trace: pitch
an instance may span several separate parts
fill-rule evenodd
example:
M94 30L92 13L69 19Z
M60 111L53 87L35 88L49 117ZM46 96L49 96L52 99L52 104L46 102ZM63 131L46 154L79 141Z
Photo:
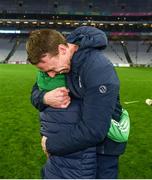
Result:
M45 160L45 156L42 151L40 145L39 125L38 112L34 109L30 103L30 94L31 88L36 78L36 68L30 65L17 65L1 64L0 67L0 178L23 179L36 179L40 178L40 170ZM151 141L152 137L152 128L151 124L152 118L152 107L145 104L145 99L152 98L152 68L116 68L120 79L121 87L120 91L121 97L121 102L124 108L125 108L129 111L131 119L131 131L126 153L121 158L119 167L120 171L119 178L136 179L152 178L152 145ZM124 103L126 102L133 102L131 103Z

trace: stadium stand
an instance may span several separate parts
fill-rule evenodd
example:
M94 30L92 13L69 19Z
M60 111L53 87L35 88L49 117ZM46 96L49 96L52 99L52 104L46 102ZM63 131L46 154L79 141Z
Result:
M149 45L150 47L150 42L146 41L145 42L141 41L126 41L124 42L128 50L128 52L133 63L134 64L143 65L147 65L151 66L152 62L152 49L147 52ZM114 64L123 64L128 63L127 61L122 47L120 41L110 41L109 44L108 48L105 51L105 53L109 58L112 62Z
M109 58L112 63L117 65L118 64L123 64L127 63L125 59L125 56L123 52L122 48L120 44L120 41L110 41L108 47L105 49L104 54Z
M19 63L20 64L25 64L26 62L27 57L25 49L25 42L20 42L19 45L12 54L9 58L8 61L8 63L15 64ZM5 61L5 60L8 56L12 49L14 45L15 41L7 38L1 38L0 41L0 61L1 63Z
M16 62L16 64L24 64L28 62L26 62L27 56L25 49L25 43L23 42L22 41L16 50L13 56L10 58L9 63L13 63Z
M151 48L147 53L147 51L150 45L150 42L148 41L126 41L124 42L128 50L128 52L134 64L152 65L152 50ZM121 43L123 42L117 41L109 41L108 47L104 50L104 54L107 56L114 65L118 66L121 64L128 64ZM20 64L24 64L26 63L27 55L25 49L25 38L24 40L22 39L19 45L16 49L12 56L10 58L8 62L9 63L15 64L19 63ZM0 41L0 61L3 62L10 52L14 44L15 40L12 41L12 40L5 38L1 38Z
M126 45L128 48L129 53L134 64L145 64L150 65L152 60L152 51L148 51L147 53L147 50L150 44L150 42L146 41L148 42L144 41L146 42L142 41L128 41Z
M52 0L14 0L12 4L12 0L6 0L4 1L0 0L0 49L0 62L17 63L26 63L25 40L18 43L15 39L17 36L26 38L32 30L44 28L51 28L59 30L65 35L69 34L74 29L83 25L93 26L103 30L107 35L110 43L104 53L115 65L126 64L132 64L151 66L152 62L152 35L151 31L152 25L152 9L151 0L113 0L108 0L102 1L96 0L92 1L86 0L70 0L72 1ZM1 38L1 34L4 35L11 34L6 38ZM13 30L13 33L3 32L7 30L9 31Z
M13 44L10 40L10 39L1 38L0 41L0 62L3 62L9 53L10 49L12 48Z
M135 13L143 12L143 6L144 8L144 12L151 12L151 0L133 0L135 1L129 0L123 0L125 1L119 0L109 0L103 1L95 0L91 1L85 0L75 0L69 1L55 0L57 1L49 0L38 0L40 1L32 0L17 0L12 3L12 0L6 0L1 3L0 4L0 10L5 12L6 11L12 13L12 12L16 12L31 13L31 12L38 13L55 13L55 12L59 13L80 14L78 13L85 14L96 14L109 15L113 13ZM137 4L138 1L138 6Z

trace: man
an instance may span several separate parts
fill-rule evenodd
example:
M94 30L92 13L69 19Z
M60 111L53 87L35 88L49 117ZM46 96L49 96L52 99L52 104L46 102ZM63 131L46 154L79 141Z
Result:
M46 151L52 155L64 155L82 150L91 147L97 147L97 173L96 178L105 178L103 179L117 178L118 172L118 163L119 155L123 153L125 149L126 143L120 143L110 140L107 136L111 119L119 122L122 111L122 108L119 101L119 81L113 66L107 58L102 54L102 50L107 47L107 39L104 33L100 30L93 27L88 27L85 26L78 28L69 35L66 40L59 32L52 30L41 30L32 33L27 43L27 48L28 58L30 62L42 71L47 73L50 77L54 77L58 74L67 73L67 81L70 92L74 98L82 99L83 103L81 108L82 110L82 114L79 123L61 129L55 133L52 133L48 138L44 137L42 139L43 150ZM48 105L55 108L65 108L70 104L70 100L67 89L59 89L48 92L43 91L39 92L37 85L34 85L32 93L32 104L41 111L47 107Z

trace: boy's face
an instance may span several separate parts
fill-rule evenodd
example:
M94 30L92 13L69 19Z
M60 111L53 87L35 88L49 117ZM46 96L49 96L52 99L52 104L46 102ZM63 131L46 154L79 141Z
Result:
M35 66L38 68L42 71L47 73L48 75L49 76L53 78L54 77L58 74L67 73L70 71L70 64L71 56L69 50L68 52L68 47L64 47L60 49L59 48L59 53L55 56L51 56L51 54L50 53L46 53L41 57L40 62Z

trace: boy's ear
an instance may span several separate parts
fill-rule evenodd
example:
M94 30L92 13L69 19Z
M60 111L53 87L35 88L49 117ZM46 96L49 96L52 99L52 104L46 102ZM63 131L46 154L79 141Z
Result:
M66 52L66 46L63 44L59 44L58 47L58 52L62 54L63 56Z

